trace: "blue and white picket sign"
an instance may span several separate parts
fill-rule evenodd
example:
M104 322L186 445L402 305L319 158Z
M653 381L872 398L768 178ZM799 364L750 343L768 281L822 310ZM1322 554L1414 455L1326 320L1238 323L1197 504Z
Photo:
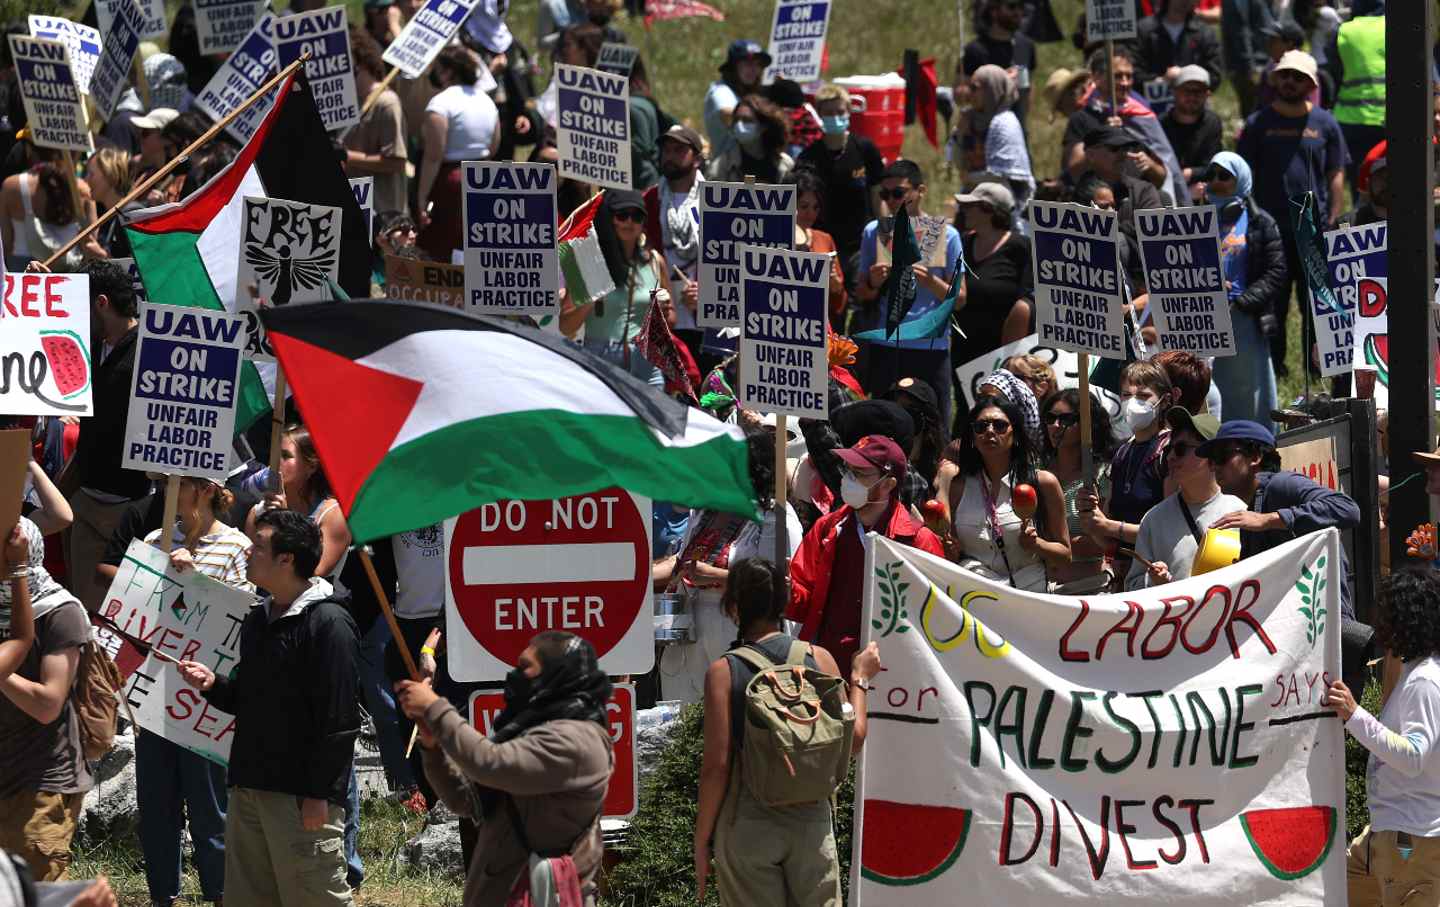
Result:
M405 78L414 79L421 75L450 40L477 4L479 0L427 0L423 7L412 17L396 38L384 51L383 61L397 68Z
M116 15L111 18L109 31L105 34L101 54L92 74L90 85L90 97L101 117L107 121L111 118L128 83L136 53L141 40L145 24L141 9L132 2L116 6Z
M631 151L629 129L629 84L626 78L588 68L557 64L555 68L558 107L557 136L560 176L605 187L632 189Z
M239 46L261 17L269 14L265 0L194 0L195 22L202 54L229 53Z
M770 34L769 47L772 63L764 75L767 83L779 78L789 79L802 84L819 80L828 25L832 4L827 0L777 0Z
M558 316L559 267L556 246L556 169L546 164L487 162L465 162L463 170L465 225L463 248L466 309L477 314Z
M1117 213L1073 204L1032 201L1028 209L1033 238L1037 332L1042 343L1076 352L1120 359L1126 357L1119 267Z
M92 75L101 55L102 36L99 30L61 17L32 14L27 18L31 37L59 41L66 45L69 52L75 85L82 94L89 94Z
M275 49L278 55L278 65L282 68L297 60L308 49L312 55L304 67L317 108L328 132L344 128L360 121L360 108L357 98L345 6L332 6L321 9L275 18L273 28Z
M793 186L713 181L700 184L699 212L701 247L698 278L699 288L697 323L702 328L740 327L741 276L740 248L745 244L784 249L793 248L797 194Z
M9 40L32 141L38 146L60 150L91 152L93 146L80 93L76 85L67 47L60 41L34 38L21 35L10 35Z
M102 36L109 35L111 24L121 6L133 5L140 11L142 22L140 33L142 39L146 40L163 37L168 34L169 28L166 18L164 0L95 0L95 5L97 20L97 29ZM263 4L265 0L258 0Z
M240 106L279 71L278 56L273 41L274 15L266 11L197 96L194 105L217 121ZM273 92L248 108L227 125L226 130L243 144L250 140L273 104Z
M364 215L366 235L373 238L374 234L373 224L374 214L374 176L352 178L348 181L356 201Z
M244 319L239 314L189 307L146 304L140 308L140 326L127 420L123 464L124 468L175 475L198 476L224 482L233 438L239 379L246 334Z
M742 244L739 251L742 280L742 311L739 378L737 400L743 408L804 418L828 419L828 367L827 346L828 291L831 262L829 254L783 250Z
M1160 351L1186 351L1198 357L1229 356L1237 353L1218 237L1218 210L1212 205L1135 211L1135 219L1149 293L1148 309L1157 330Z

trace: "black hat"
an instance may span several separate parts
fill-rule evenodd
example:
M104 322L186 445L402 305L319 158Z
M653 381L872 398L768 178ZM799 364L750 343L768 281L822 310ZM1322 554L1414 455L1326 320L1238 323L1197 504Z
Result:
M1106 125L1102 125L1088 131L1082 139L1086 147L1103 147L1115 150L1122 150L1140 144L1138 140L1120 127Z
M1290 20L1278 20L1272 19L1259 29L1259 33L1266 38L1280 38L1292 45L1298 47L1303 45L1305 37L1303 29L1295 22Z
M913 419L905 409L891 400L858 400L837 408L831 413L831 423L845 446L850 447L868 435L882 435L895 441L904 449L908 449L914 440L915 430Z
M805 105L805 96L802 87L795 81L783 78L778 78L763 90L768 100L783 108L799 108Z
M607 189L604 195L605 204L614 212L625 210L646 210L642 194L634 190L614 189Z
M757 41L747 39L737 39L730 44L727 53L726 61L722 69L730 67L742 60L753 57L758 58L764 66L769 67L772 62L772 58Z
M931 385L922 379L911 377L905 377L896 382L882 395L882 399L899 402L899 398L903 395L912 398L926 407L931 417L938 419L939 415L939 402L935 391Z

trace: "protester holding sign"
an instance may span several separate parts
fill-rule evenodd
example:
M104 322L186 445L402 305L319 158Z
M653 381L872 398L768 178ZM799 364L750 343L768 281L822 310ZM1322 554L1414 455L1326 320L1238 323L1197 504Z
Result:
M383 84L386 70L378 44L362 29L353 26L350 30L351 51L354 59L356 87L363 111L358 122L345 134L346 172L349 177L371 176L375 179L373 201L374 211L408 211L407 160L407 136L400 99L394 91Z
M479 74L475 57L463 47L451 46L442 51L436 59L428 75L431 84L441 90L427 104L421 130L424 153L418 174L417 213L422 229L417 244L434 260L449 262L453 251L458 248L463 234L462 187L462 162L488 160L500 137L499 113L494 103L478 84Z
M1079 423L1081 398L1077 388L1067 388L1045 398L1040 412L1046 435L1045 465L1060 484L1072 553L1070 564L1053 566L1049 572L1051 579L1058 584L1055 593L1071 595L1094 594L1106 592L1114 577L1105 565L1105 549L1084 533L1077 502L1085 487L1093 487L1102 499L1110 494L1110 471L1115 445L1108 414L1102 402L1092 393L1090 397L1092 434L1091 455L1095 468L1094 481L1088 481L1082 470L1082 441Z

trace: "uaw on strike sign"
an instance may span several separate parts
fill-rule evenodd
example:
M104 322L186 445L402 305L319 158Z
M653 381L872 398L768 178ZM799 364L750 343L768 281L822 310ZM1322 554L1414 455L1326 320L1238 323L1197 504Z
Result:
M1322 695L1340 671L1339 536L1333 529L1303 537L1218 571L1150 589L1090 598L1025 593L987 581L948 562L873 535L867 543L864 627L886 666L869 695L869 727L857 787L854 904L864 907L976 904L1051 907L1083 894L1088 904L1180 907L1342 905L1346 902L1343 729Z
M533 636L547 630L567 631L587 639L595 648L601 669L611 675L649 672L654 662L649 500L616 488L589 494L542 501L502 501L482 506L445 522L446 606L447 643L452 677L465 682L503 680Z

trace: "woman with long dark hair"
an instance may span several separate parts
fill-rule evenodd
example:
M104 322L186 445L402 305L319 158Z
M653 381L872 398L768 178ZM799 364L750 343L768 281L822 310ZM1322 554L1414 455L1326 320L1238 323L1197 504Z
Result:
M1079 422L1081 399L1078 389L1070 388L1048 395L1041 407L1041 419L1045 434L1045 465L1060 483L1072 555L1070 564L1051 567L1051 580L1059 584L1056 592L1062 594L1089 594L1104 591L1114 578L1105 569L1103 548L1083 533L1075 500L1086 483L1082 470L1082 448ZM1092 393L1090 397L1092 432L1091 452L1095 471L1094 484L1102 499L1109 495L1109 473L1115 445L1108 415L1102 403Z
M707 180L742 181L748 176L762 183L779 183L787 178L794 166L794 161L785 151L789 138L789 124L785 115L775 104L758 93L745 96L733 110L731 127L736 144L712 161L706 172Z
M1071 551L1060 484L1051 472L1035 469L1030 443L1022 427L1021 409L1000 397L982 395L969 412L969 430L952 443L946 455L958 465L958 474L948 493L956 558L962 567L1021 590L1044 592L1047 588L1047 567L1069 564ZM1019 486L1029 486L1034 495L1034 510L1032 518L1021 517L1015 505Z
M338 575L343 566L352 537L321 466L320 459L308 429L297 423L286 427L282 435L280 468L280 491L266 495L266 500L252 508L246 520L245 531L252 539L256 538L255 520L262 509L285 508L305 514L321 530L323 550L314 575L327 578Z
M0 205L5 213L0 219L0 239L3 243L7 270L22 271L31 260L45 260L78 233L83 225L93 218L89 187L84 180L77 180L73 193L61 169L63 161L58 152L36 147L31 149L33 164L27 171L7 177L0 186ZM83 257L102 258L107 255L92 235L81 246L71 250L52 270L69 271L79 268ZM77 211L77 199L83 207Z

